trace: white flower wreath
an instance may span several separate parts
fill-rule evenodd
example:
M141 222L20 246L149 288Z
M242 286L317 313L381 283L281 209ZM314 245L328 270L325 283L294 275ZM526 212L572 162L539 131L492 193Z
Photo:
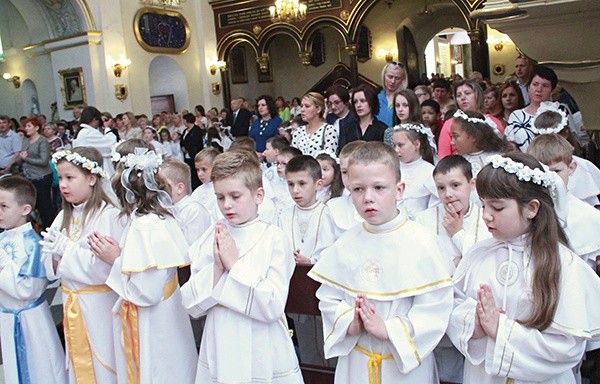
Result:
M501 168L508 173L516 175L520 181L531 182L542 186L546 188L555 188L555 176L552 172L547 170L545 171L537 168L533 169L521 163L500 155L493 155L486 160L491 164L493 168Z
M319 155L326 155L330 157L338 164L340 163L340 159L334 154L336 153L326 150L321 150L314 154L314 155L315 160Z
M70 150L61 150L63 151L58 151L52 155L52 162L55 164L64 159L69 162L89 171L90 173L95 174L101 177L106 179L109 177L107 171L106 173L98 163Z
M459 109L453 115L454 118L460 118L469 122L474 123L479 123L487 125L492 128L497 135L501 137L503 136L499 130L497 124L488 116L484 114L484 119L469 116L464 112Z
M548 134L556 134L563 130L567 126L568 122L568 118L566 112L560 108L560 103L556 102L551 102L547 101L541 103L535 116L533 117L532 122L531 131L537 135ZM545 112L555 112L561 116L561 120L555 127L551 128L539 128L535 126L535 122L538 117Z
M430 128L425 127L423 124L403 123L404 124L397 125L393 127L394 132L399 131L408 130L412 130L427 136L429 144L432 148L433 151L437 153L437 148L434 136Z

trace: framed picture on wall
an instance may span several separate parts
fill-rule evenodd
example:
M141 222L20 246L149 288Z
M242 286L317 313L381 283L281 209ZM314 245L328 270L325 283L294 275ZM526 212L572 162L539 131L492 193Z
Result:
M233 84L247 83L248 79L246 63L245 47L238 45L232 48L230 52L230 56L231 80Z
M184 16L179 12L149 7L143 7L136 13L134 21L134 31L136 39L142 48L149 52L173 54L179 54L185 52L189 46L191 37L190 27Z
M452 59L456 61L457 64L461 64L463 61L463 55L462 46L460 45L452 45Z
M87 106L87 101L86 97L85 86L82 67L78 67L76 68L70 68L58 71L60 77L61 87L63 98L64 109L72 109L75 107L83 107Z

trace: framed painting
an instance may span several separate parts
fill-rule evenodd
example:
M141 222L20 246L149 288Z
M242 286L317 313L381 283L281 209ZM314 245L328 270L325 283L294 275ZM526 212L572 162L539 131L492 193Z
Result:
M82 67L77 67L57 71L59 72L61 87L63 98L64 109L72 109L76 107L83 107L87 106L87 101L86 97L85 86Z
M247 83L248 79L246 63L246 55L244 46L237 45L231 49L229 59L230 57L231 80L233 84Z
M460 45L452 45L452 56L451 58L456 61L457 64L459 64L463 63L463 47Z
M136 39L142 48L149 52L173 54L177 54L184 53L189 46L191 34L188 22L180 12L148 7L144 7L137 12L134 19L134 31Z

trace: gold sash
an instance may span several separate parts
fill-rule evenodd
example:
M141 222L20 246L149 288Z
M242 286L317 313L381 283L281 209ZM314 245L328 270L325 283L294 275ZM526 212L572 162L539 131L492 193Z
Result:
M79 294L89 294L110 292L112 290L106 285L98 285L88 286L77 290L68 288L62 285L63 292L68 295L64 307L64 315L63 322L65 337L76 382L95 384L96 380L92 357L92 351L86 327L78 298ZM116 375L116 372L96 355L99 361L112 373Z
M124 348L127 372L127 384L136 384L140 382L139 338L138 319L138 309L136 305L128 301L124 300L121 305L121 310L120 312L123 330ZM176 272L172 279L167 282L163 289L163 302L171 297L178 286L178 278Z
M383 359L391 359L394 357L391 355L384 355L377 353L373 353L361 347L357 344L355 347L358 351L369 357L368 366L369 380L369 384L381 384L381 375L380 371Z

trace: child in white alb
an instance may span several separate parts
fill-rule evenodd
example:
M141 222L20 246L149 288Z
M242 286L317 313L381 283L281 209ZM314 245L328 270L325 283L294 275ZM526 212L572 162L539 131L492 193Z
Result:
M432 175L434 166L432 164L435 145L433 135L430 129L426 128L421 124L406 123L394 126L392 139L396 153L400 162L400 168L402 176L402 180L406 186L400 205L406 212L409 218L414 220L417 213L425 210L430 207L437 205L439 201Z
M310 156L302 155L291 159L286 165L285 174L291 196L295 203L293 207L286 208L279 217L279 226L288 236L292 242L294 252L293 255L296 263L313 264L318 260L325 249L334 243L338 236L338 230L327 206L316 199L317 191L322 182L321 173L321 168L317 160Z
M64 355L48 305L43 295L48 283L44 266L40 258L43 248L39 245L40 237L28 221L28 216L36 205L36 187L24 177L11 176L0 179L0 227L5 231L0 234L0 335L4 382L9 383L36 383L63 384L67 382L64 360Z
M119 242L128 224L127 218L119 218L119 211L105 193L101 181L109 176L102 170L102 155L93 147L76 147L71 150L56 152L52 159L56 164L60 181L59 186L63 201L63 209L57 216L44 238L44 260L48 277L52 279L61 279L64 313L63 323L67 356L67 368L70 383L84 382L91 375L96 382L108 383L117 383L115 356L115 346L113 342L112 309L119 296L105 284L111 270L111 266L95 255L88 243L88 236L108 236Z
M260 166L256 157L244 151L232 151L220 155L214 162L211 177L213 181L219 207L225 219L217 223L214 230L208 231L191 246L189 251L192 262L192 277L182 288L183 303L192 317L207 316L197 367L196 383L251 383L298 384L303 382L298 362L285 320L284 311L290 281L294 268L291 243L279 228L261 221L258 216L258 206L264 198Z
M116 348L117 381L143 383L158 382L189 383L193 381L196 372L195 365L197 354L190 321L182 305L177 275L178 268L189 264L187 241L174 216L174 209L170 196L165 190L168 186L165 179L157 172L162 161L155 152L144 148L135 148L133 152L126 155L113 179L113 186L122 206L121 215L130 217L131 223L127 232L120 244L108 236L93 236L89 238L92 252L113 266L106 283L120 296L113 309L113 326L116 345L123 345L123 349Z
M389 146L380 142L367 142L352 151L349 161L349 183L355 205L365 222L346 231L323 255L311 270L309 276L322 284L317 293L324 324L323 328L326 358L338 357L335 378L335 383L437 383L438 377L432 351L445 333L452 308L452 283L442 257L434 234L426 228L411 221L397 209L397 201L401 199L403 188L397 156Z

